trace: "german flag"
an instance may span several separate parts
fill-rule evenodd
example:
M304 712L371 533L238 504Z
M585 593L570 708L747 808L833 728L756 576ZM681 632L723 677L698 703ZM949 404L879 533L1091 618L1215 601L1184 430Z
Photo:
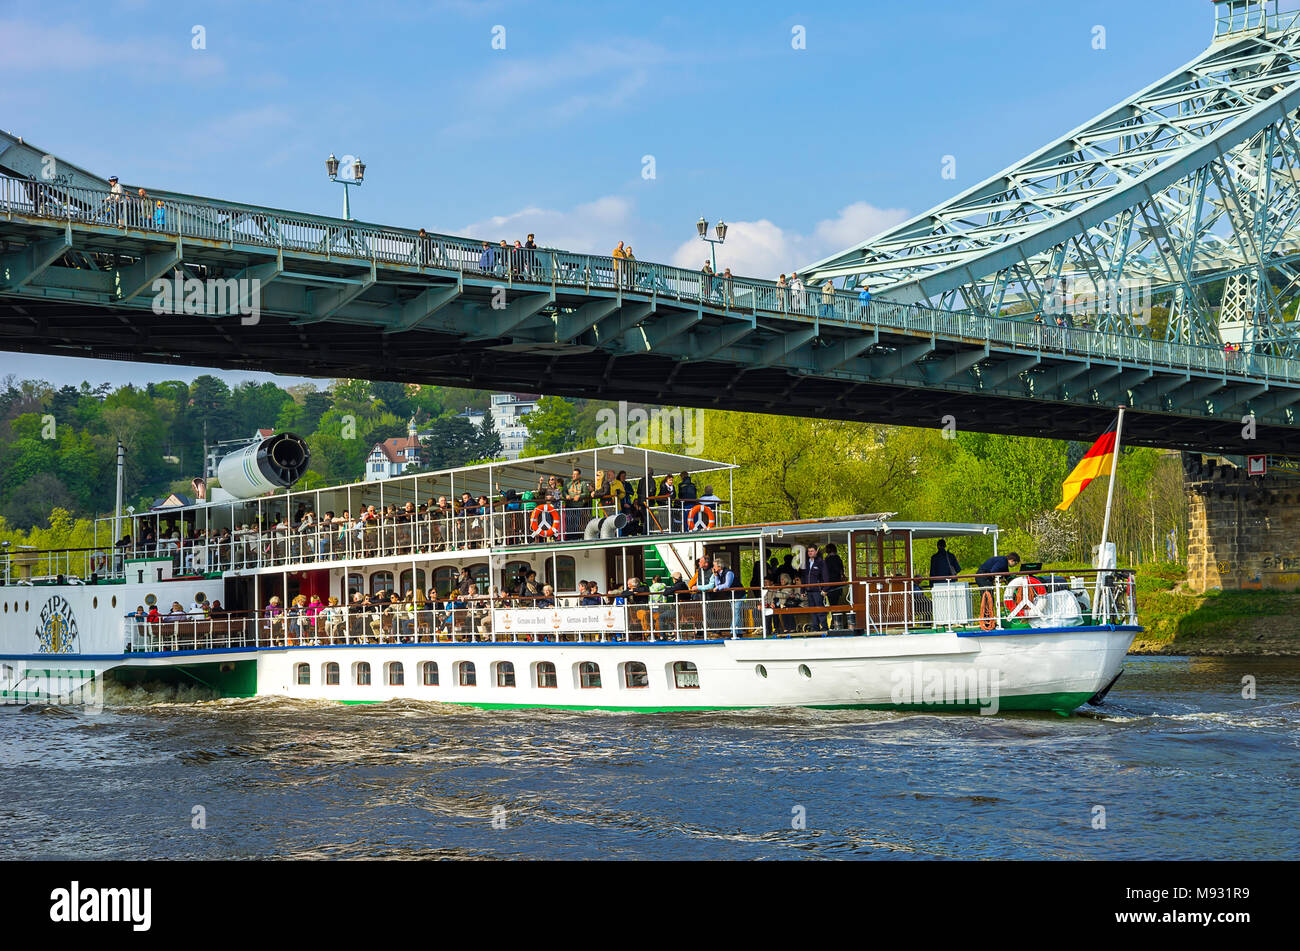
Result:
M1116 448L1116 422L1112 422L1108 428L1087 452L1067 478L1063 485L1063 500L1055 509L1065 511L1089 483L1098 476L1109 472Z

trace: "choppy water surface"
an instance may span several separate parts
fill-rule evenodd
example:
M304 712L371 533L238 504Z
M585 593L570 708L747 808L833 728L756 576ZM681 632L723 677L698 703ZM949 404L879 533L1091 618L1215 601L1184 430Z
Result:
M204 701L139 690L110 692L105 712L0 708L0 857L124 858L365 857L562 858L1294 858L1300 843L1294 819L1300 799L1300 659L1134 658L1102 709L1066 719L1049 714L939 715L804 710L663 715L556 712L482 712L405 702L355 706L268 699ZM1257 678L1258 700L1241 698L1244 675ZM191 829L194 806L206 810L206 830ZM1106 829L1093 829L1096 805L1104 806Z

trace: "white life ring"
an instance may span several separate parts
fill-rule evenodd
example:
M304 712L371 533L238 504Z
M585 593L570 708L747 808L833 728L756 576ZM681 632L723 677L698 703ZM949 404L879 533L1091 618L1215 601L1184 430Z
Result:
M1003 591L1005 605L1007 609L1009 618L1023 618L1039 614L1032 605L1037 598L1046 594L1046 588L1038 579L1024 575L1018 575L1009 582Z

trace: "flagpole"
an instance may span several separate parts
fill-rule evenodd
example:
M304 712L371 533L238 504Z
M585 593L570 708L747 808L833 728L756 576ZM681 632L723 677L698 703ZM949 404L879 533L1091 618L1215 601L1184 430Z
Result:
M1125 407L1121 405L1118 409L1115 440L1112 451L1112 460L1109 483L1100 544L1098 554L1098 565L1104 564L1105 556L1105 549L1110 521L1122 432L1123 420ZM1102 575L1099 570L1096 580L1094 600L1094 615L1100 596Z

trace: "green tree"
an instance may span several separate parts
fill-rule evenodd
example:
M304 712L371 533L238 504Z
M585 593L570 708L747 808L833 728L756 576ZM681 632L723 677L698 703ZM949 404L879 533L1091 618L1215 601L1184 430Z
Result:
M435 470L460 466L481 459L482 433L480 427L476 427L463 415L449 415L436 420L430 425L428 434L421 447L421 469Z
M478 428L475 460L494 460L500 457L503 449L501 438L497 430L491 413L485 413L482 422Z
M536 456L565 452L578 447L577 415L573 404L563 398L551 396L542 396L535 409L524 417L528 435L522 451L522 456Z

